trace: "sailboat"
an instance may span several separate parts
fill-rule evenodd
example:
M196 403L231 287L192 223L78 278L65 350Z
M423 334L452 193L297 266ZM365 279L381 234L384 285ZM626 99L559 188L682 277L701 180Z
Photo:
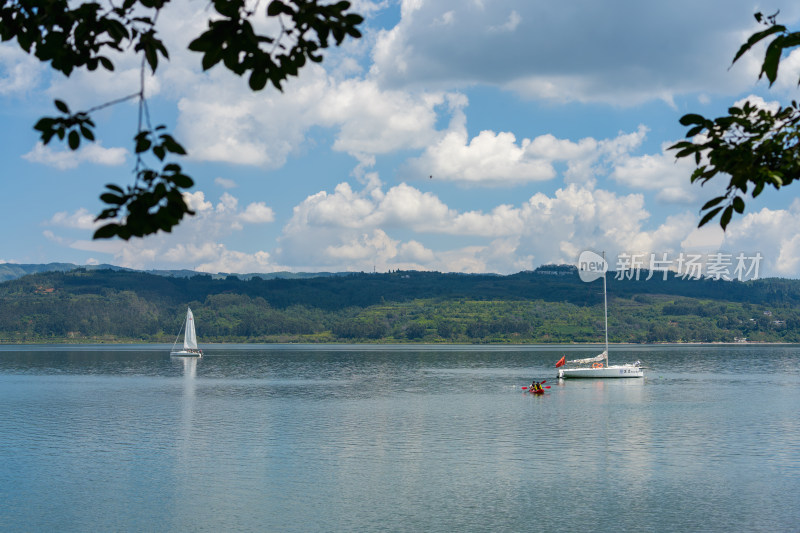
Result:
M563 358L555 365L558 367L564 364L587 365L591 363L591 367L562 368L558 369L558 378L641 378L645 376L640 362L610 365L608 361L608 322L606 277L607 265L604 256L598 256L595 252L586 251L581 254L578 270L581 278L584 282L591 282L599 277L603 278L605 333L605 350L597 356L567 361Z
M171 350L170 355L176 357L202 357L203 352L198 348L197 343L196 332L193 314L190 308L187 308L185 326L182 327L178 334ZM183 348L176 350L176 346L181 333L185 328L184 337Z

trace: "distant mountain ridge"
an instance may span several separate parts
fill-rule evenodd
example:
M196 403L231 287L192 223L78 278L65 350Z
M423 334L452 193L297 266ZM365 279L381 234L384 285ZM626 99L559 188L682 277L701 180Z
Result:
M188 278L199 275L209 275L214 279L223 279L229 276L234 276L245 281L257 276L263 279L303 279L317 277L325 277L351 274L349 273L315 272L310 273L302 272L298 273L285 271L268 273L252 273L242 274L226 273L208 274L187 269L173 270L140 270L108 264L88 265L78 265L70 263L25 264L9 263L0 263L0 282L14 280L30 274L46 272L67 272L78 269L91 270L105 270L139 272L143 272L155 275L182 278Z
M70 264L29 265L34 272L0 283L0 343L31 342L172 342L188 306L193 308L203 342L401 342L510 343L596 342L601 340L603 299L602 282L582 283L573 265L549 265L511 275L442 273L423 271L394 271L386 273L288 274L209 275L186 271L145 272L99 265L73 268ZM637 280L608 275L610 341L618 342L800 342L800 280L766 279L746 282L654 276L649 280L646 271ZM16 275L27 270L21 265L12 265Z

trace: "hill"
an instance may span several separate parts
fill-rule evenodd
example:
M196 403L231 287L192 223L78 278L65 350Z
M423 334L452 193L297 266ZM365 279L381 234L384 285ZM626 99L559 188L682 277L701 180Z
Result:
M573 266L551 265L507 276L408 271L373 274L358 273L310 277L264 279L261 275L214 277L209 275L175 276L117 269L52 270L30 274L0 284L0 342L126 341L173 342L188 304L195 312L201 342L517 342L599 342L602 338L602 283L581 283ZM608 278L610 341L615 342L732 342L745 337L755 341L800 341L800 281L772 279L743 282L652 277L643 272L639 280Z
M78 269L89 270L119 270L133 272L138 270L106 264L96 265L85 265L81 266L71 263L26 264L6 263L0 263L0 282L17 279L29 274L47 272L67 272ZM324 277L349 275L349 273L315 272L295 272L282 271L269 273L253 273L239 274L225 273L209 274L214 279L222 279L232 276L245 280L257 277L263 279L303 279L317 277ZM170 277L182 277L187 278L197 276L198 272L184 269L182 270L158 270L140 271L155 275Z

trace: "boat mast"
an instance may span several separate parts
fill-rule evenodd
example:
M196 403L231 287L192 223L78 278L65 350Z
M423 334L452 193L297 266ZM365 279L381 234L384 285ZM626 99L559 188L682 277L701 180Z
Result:
M607 266L603 272L604 301L604 309L605 331L605 343L606 363L607 368L608 366L608 329L607 306L607 297L606 280ZM602 255L605 262L605 253L603 250Z

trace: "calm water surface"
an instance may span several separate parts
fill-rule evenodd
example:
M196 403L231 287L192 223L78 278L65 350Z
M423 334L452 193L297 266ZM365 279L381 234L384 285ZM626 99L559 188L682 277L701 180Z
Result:
M411 347L225 345L208 347L201 361L170 360L167 346L0 346L0 531L525 531L800 531L800 346L692 346L612 347L611 363L641 359L647 368L645 380L556 381L554 363L559 359L595 355L593 347ZM547 379L547 395L530 397L520 390L534 378Z

